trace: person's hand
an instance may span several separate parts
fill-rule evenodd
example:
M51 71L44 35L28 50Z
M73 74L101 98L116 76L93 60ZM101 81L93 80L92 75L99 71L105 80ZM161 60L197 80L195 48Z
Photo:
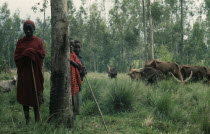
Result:
M80 71L80 74L83 76L87 75L87 71L85 66L83 66Z
M24 56L23 59L24 63L27 63L32 60L28 57L26 56Z

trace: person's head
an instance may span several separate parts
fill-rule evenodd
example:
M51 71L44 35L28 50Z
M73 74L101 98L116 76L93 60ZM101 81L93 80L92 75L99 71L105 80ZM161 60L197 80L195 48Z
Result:
M73 39L70 39L70 52L73 52L74 46L75 44Z
M29 37L33 36L33 33L35 29L35 23L34 22L30 20L26 20L23 25L23 29L26 36Z
M74 49L73 50L76 55L80 55L79 54L81 51L81 42L77 40L75 40L74 43Z

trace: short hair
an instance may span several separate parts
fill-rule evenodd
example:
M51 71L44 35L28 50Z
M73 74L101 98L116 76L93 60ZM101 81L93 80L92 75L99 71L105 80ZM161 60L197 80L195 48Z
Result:
M78 43L82 43L78 40L75 40L74 42L75 44Z
M74 46L75 44L74 40L72 38L70 41L70 46Z

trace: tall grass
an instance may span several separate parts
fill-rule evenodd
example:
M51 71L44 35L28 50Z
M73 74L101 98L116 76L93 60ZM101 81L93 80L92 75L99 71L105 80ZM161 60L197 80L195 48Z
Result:
M119 74L117 79L109 79L107 74L99 73L89 73L87 76L89 82L92 88L103 114L110 133L117 134L128 134L132 133L137 134L142 134L146 133L151 134L161 133L184 134L199 134L203 133L206 134L210 133L210 87L201 83L191 83L186 85L182 85L172 80L162 81L154 85L147 85L140 81L131 81L127 75L123 74ZM26 127L21 105L16 102L16 91L14 90L8 93L0 93L0 134L36 134L40 133L45 134L68 134L72 133L77 134L83 134L106 133L102 120L98 111L98 109L85 79L84 79L81 92L80 91L81 103L81 114L76 117L74 128L70 129L63 126L59 126L55 124L49 124L46 122L49 117L50 77L50 73L45 73L44 94L45 102L41 107L41 113L42 121L38 123L34 123L33 109L30 109L31 122ZM0 74L0 79L10 79L15 74Z

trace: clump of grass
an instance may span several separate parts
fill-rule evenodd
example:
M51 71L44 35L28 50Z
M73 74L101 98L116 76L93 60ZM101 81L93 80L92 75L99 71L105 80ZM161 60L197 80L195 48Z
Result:
M209 117L210 115L206 113L207 114L204 114L200 123L201 127L201 129L205 134L209 134L210 132L210 118Z
M105 105L103 105L107 108L107 112L118 112L131 111L133 109L134 103L136 99L136 95L134 86L130 83L123 81L125 82L116 81L116 82L112 84L114 85L110 85L110 90L109 88L106 97L106 99L104 101Z
M177 83L176 81L172 80L162 80L164 81L160 81L157 85L157 88L161 89L163 91L176 91L180 88L181 84L182 83Z
M204 104L199 104L194 110L192 114L192 121L199 126L199 129L205 134L209 134L210 132L210 108L208 105Z
M90 100L87 100L83 105L82 109L81 112L82 110L82 115L95 115L99 113L98 110L97 106L95 102Z
M159 96L156 98L155 105L155 113L156 113L162 117L163 116L168 116L171 111L173 103L172 105L172 103L170 94L166 93L161 96Z

